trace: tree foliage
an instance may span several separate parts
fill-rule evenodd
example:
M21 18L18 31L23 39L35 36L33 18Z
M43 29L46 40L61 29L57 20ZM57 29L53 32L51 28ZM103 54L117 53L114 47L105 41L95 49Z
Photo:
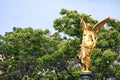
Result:
M53 80L78 80L79 78L80 70L81 66L79 66L80 64L79 59L76 58L76 54L80 47L81 42L82 38L82 32L80 26L80 21L82 17L83 16L87 14L81 13L81 14L74 10L70 10L62 9L60 12L61 17L54 20L54 25L53 25L56 31L54 34L50 34L50 30L33 29L30 27L26 28L22 28L14 27L12 32L6 32L5 35L1 35L0 38L0 68L0 79L5 80L48 80L46 79ZM115 19L110 19L107 24L112 28L108 30L101 28L97 35L98 35L98 41L96 46L92 52L91 58L92 60L90 69L93 73L95 77L95 80L99 80L105 78L110 78L120 79L120 49L120 21L119 21ZM90 23L94 25L99 21L92 19L94 18L88 17L90 18L85 18L85 22ZM61 32L68 36L62 38L60 34Z

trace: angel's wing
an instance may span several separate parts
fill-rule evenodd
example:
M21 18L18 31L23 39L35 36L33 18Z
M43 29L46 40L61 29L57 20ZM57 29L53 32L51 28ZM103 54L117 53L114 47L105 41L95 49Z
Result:
M106 18L100 22L93 26L92 32L93 31L95 33L107 22L110 18L109 16L108 18Z

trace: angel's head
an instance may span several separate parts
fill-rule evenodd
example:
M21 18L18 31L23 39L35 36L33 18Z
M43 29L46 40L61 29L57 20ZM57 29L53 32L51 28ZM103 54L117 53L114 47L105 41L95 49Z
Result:
M83 19L85 18L83 17L80 22L80 24L82 31L86 30L90 31L90 28L93 33L95 33L107 22L110 18L111 17L106 18L100 22L94 25L94 26L90 23L85 23L85 21ZM91 29L91 28L92 28L93 29Z
M93 26L91 23L86 23L87 30L90 30Z

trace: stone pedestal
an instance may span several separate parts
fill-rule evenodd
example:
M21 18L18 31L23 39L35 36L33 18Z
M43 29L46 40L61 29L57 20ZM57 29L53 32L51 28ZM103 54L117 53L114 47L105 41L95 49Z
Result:
M80 80L95 80L93 78L93 74L90 72L81 72L80 76Z

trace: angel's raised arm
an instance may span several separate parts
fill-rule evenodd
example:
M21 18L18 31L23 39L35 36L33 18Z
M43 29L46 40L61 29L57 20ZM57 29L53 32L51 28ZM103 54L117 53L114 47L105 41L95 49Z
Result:
M80 26L83 32L86 27L86 24L84 20L84 17L86 16L83 16L80 21Z
M84 20L84 17L90 17L92 15L85 15L81 18L80 22L80 26L83 32L85 29L87 29L87 26Z

